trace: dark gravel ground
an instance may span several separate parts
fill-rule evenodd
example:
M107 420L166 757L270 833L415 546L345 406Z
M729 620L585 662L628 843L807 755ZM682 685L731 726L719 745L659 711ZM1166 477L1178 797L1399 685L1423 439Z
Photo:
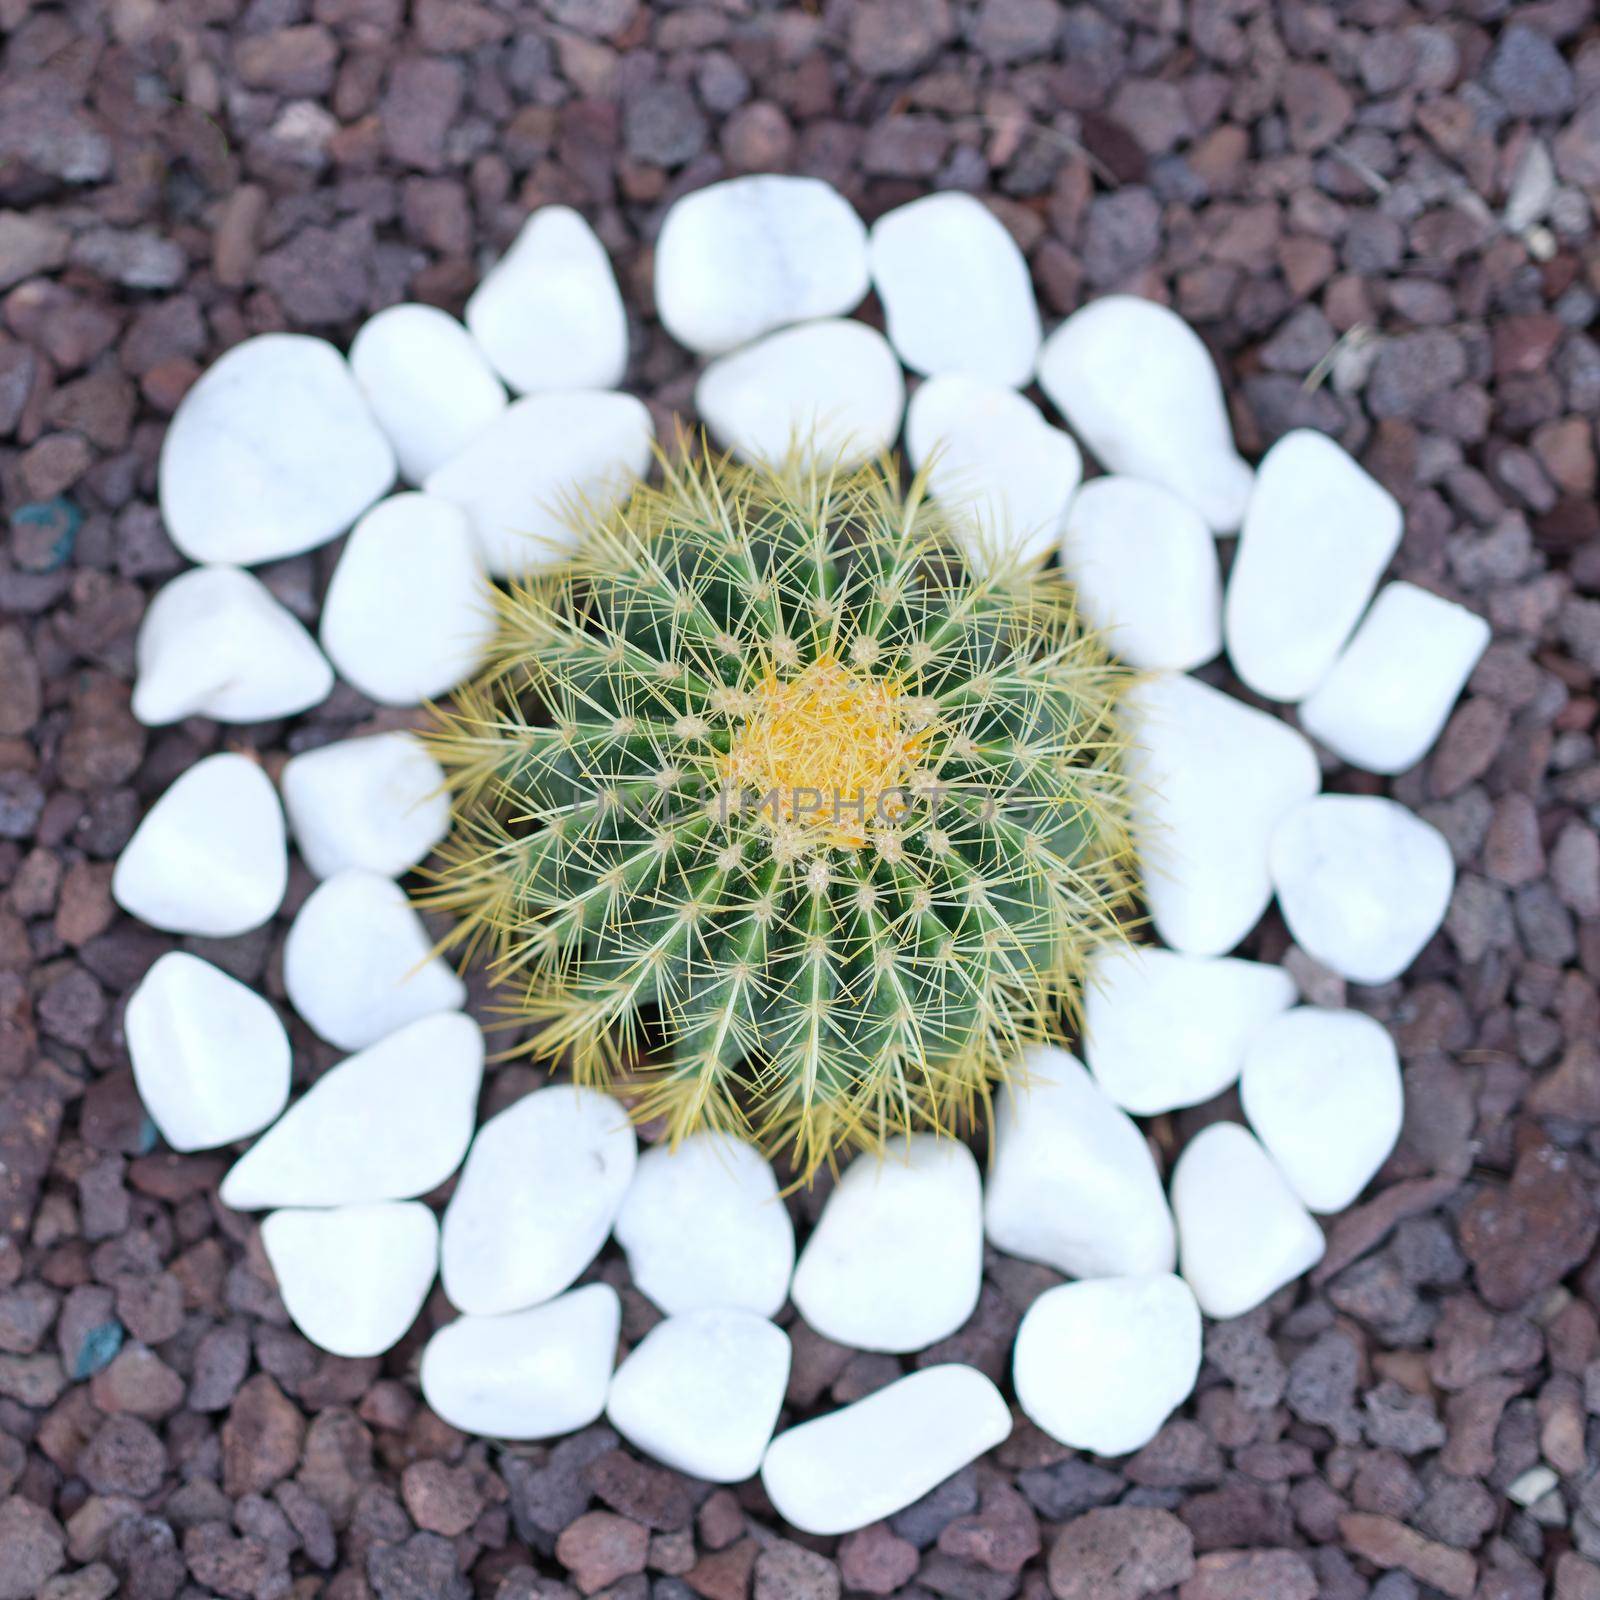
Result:
M1594 741L1600 656L1599 351L1600 21L1591 0L1287 0L839 0L821 7L557 0L0 0L0 471L9 528L0 547L0 1600L314 1596L832 1600L843 1590L965 1600L1215 1600L1600 1598L1600 998L1600 771ZM637 317L630 384L667 410L687 404L691 368L649 318L651 239L672 197L735 170L819 173L872 215L938 185L981 192L1028 251L1048 314L1115 287L1170 299L1220 353L1240 443L1252 453L1301 422L1336 433L1405 503L1399 572L1484 610L1497 637L1433 757L1391 786L1450 835L1462 873L1447 925L1406 982L1348 996L1394 1028L1408 1079L1406 1134L1367 1201L1334 1224L1324 1266L1255 1315L1210 1329L1200 1393L1145 1451L1117 1464L1072 1455L1023 1425L1003 1449L907 1513L838 1543L794 1537L750 1487L712 1492L625 1453L603 1426L556 1445L503 1451L453 1432L419 1404L413 1361L442 1303L383 1361L325 1357L289 1327L250 1222L215 1202L225 1156L177 1158L153 1146L121 1048L121 999L166 942L113 911L107 879L142 807L197 756L224 743L281 754L375 722L348 688L293 727L142 729L127 711L133 638L147 595L180 566L153 508L154 463L167 416L200 369L244 335L292 325L346 339L364 315L407 296L455 308L533 204L577 204L610 246ZM793 1414L855 1398L900 1372L900 1361L839 1351L797 1325ZM1000 1376L1019 1311L1050 1275L996 1259L976 1318L944 1348ZM276 994L279 927L204 953ZM310 617L336 550L272 568L275 592ZM1542 1463L1555 1487L1528 1510L1506 1489ZM653 1316L609 1259L635 1339ZM1154 1128L1170 1151L1214 1106ZM298 1029L301 1081L330 1058ZM1313 998L1341 989L1289 953ZM530 1082L512 1067L489 1090L498 1105ZM1253 948L1281 957L1288 939L1270 920Z

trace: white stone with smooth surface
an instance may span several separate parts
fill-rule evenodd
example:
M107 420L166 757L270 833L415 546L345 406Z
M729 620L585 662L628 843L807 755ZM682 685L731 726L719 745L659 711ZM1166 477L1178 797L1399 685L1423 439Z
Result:
M162 931L221 938L232 937L260 927L278 910L287 888L288 864L284 814L270 779L259 764L238 753L224 752L202 759L179 776L150 809L124 848L114 870L111 895L124 910Z
M1448 843L1437 829L1394 800L1375 796L1322 795L1291 811L1279 823L1271 845L1271 873L1284 917L1295 940L1311 956L1349 981L1371 985L1386 983L1403 973L1441 926L1455 885L1454 863Z
M1259 1142L1238 1123L1220 1122L1203 1129L1184 1149L1174 1169L1171 1190L1180 1239L1180 1271L1206 1315L1223 1320L1244 1314L1313 1267L1326 1249L1322 1232Z
M1150 1150L1141 1131L1102 1091L1076 1059L1059 1047L1030 1047L1024 1061L1028 1083L997 1096L993 1153L985 1196L987 1238L997 1249L1083 1279L1170 1272L1175 1251L1173 1223Z
M1205 1102L1237 1081L1249 1041L1262 1025L1294 1004L1295 984L1280 966L1230 958L1196 957L1147 945L1103 949L1092 957L1085 985L1085 1057L1097 1082L1114 1102L1134 1115L1152 1115Z
M611 1425L638 1450L666 1466L704 1482L735 1483L751 1478L759 1469L782 1407L791 1363L790 1338L767 1319L743 1310L707 1309L674 1315L657 1324L623 1361L611 1381L606 1410Z
M621 1313L619 1297L608 1284L590 1284L539 1307L504 1316L463 1316L436 1331L423 1352L419 1376L425 1401L442 1420L465 1432L489 1437L520 1440L549 1438L585 1428L602 1414L615 1360Z
M1167 945L1190 954L1219 955L1233 949L1258 921L1272 896L1267 853L1282 817L1318 793L1320 776L1314 752L1305 737L1285 723L1189 676L1161 673L1138 683L1125 700L1133 746L1126 765L1134 786L1135 833L1147 900L1156 930Z
M828 183L812 178L764 174L739 177L703 187L673 202L663 221L655 250L655 298L661 322L679 343L705 356L723 353L789 324L849 312L865 295L869 286L866 229L850 205Z
M1253 476L1235 449L1217 370L1201 338L1176 313L1154 302L1127 295L1110 295L1094 301L1072 314L1045 342L1039 357L1039 381L1045 393L1106 471L1161 484L1193 506L1215 532L1229 532L1240 526Z
M295 1325L314 1345L344 1358L377 1356L395 1345L417 1318L438 1269L438 1226L432 1211L415 1201L347 1206L329 1210L278 1210L263 1220L261 1244L273 1269L283 1303Z
M966 373L1017 389L1032 381L1040 347L1041 327L1027 264L1014 239L997 217L976 198L956 190L921 197L881 216L871 227L868 258L875 288L883 304L888 338L905 365L923 374Z
M188 570L168 582L152 600L141 623L135 646L136 678L130 708L146 726L165 725L197 714L228 723L260 722L298 714L325 700L334 683L334 671L301 623L253 576L233 566L207 566Z
M1321 685L1299 706L1299 720L1305 731L1354 766L1389 775L1406 771L1421 761L1437 740L1460 693L1491 640L1490 624L1470 610L1403 581L1385 585Z
M849 468L885 450L898 434L904 407L904 381L899 364L883 336L861 322L832 320L807 323L783 330L711 362L701 374L695 393L697 411L717 441L746 462L780 462L797 446Z
M713 1131L691 1134L673 1148L664 1143L643 1151L615 1222L615 1236L626 1253L634 1285L668 1314L715 1308L743 1309L764 1317L776 1314L786 1300L795 1260L794 1229L770 1165L755 1147Z
M123 1028L135 1081L143 1104L169 1147L183 1153L224 1145L255 1134L275 1119L288 1102L292 1054L284 1025L270 1004L252 989L197 956L170 950L153 964L127 1000Z
M503 258L490 270L466 304L465 319L474 340L507 383L519 393L556 389L611 389L621 382L627 365L628 337L626 314L608 253L580 213L564 205L545 205L532 212Z
M568 1085L556 1085L530 1093L486 1122L478 1133L443 1220L442 1275L447 1296L460 1310L475 1315L495 1315L547 1301L564 1291L592 1261L607 1237L635 1169L637 1141L625 1109L608 1094Z
M883 1155L871 1152L856 1156L835 1186L798 1262L791 1293L797 1309L813 1329L837 1343L863 1350L900 1353L923 1349L961 1328L976 1307L983 1274L983 1197L978 1165L965 1145L947 1137L921 1133L891 1145Z
M426 493L461 506L467 513L490 573L498 577L518 576L565 560L578 539L571 512L581 503L602 514L626 500L649 466L654 435L648 408L630 395L594 390L542 392L517 401L425 480Z
M432 940L401 889L389 879L363 869L347 868L324 880L306 900L291 925L283 948L283 977L288 998L299 1014L322 1038L344 1050L360 1050L421 1017L462 1007L467 996L463 982L433 950Z
M455 1172L471 1141L484 1057L483 1035L471 1018L455 1013L423 1019L331 1068L235 1163L221 1184L220 1199L233 1209L252 1210L281 1207L322 1207L410 1199L427 1193Z
M431 305L406 303L379 311L358 330L350 349L350 364L367 402L395 450L402 478L417 485L505 410L508 401L504 387L468 331L453 317Z
M1157 485L1119 476L1104 476L1085 485L1073 499L1061 538L1062 566L1075 585L1082 614L1102 635L1120 660L1143 670L1186 670L1215 658L1222 646L1222 588L1215 541L1199 513L1173 493Z
M177 549L196 562L251 565L297 554L333 539L388 489L396 473L395 456L343 356L327 341L299 334L271 333L245 340L217 360L184 395L167 430L159 462L159 499L165 526Z
M1340 1212L1355 1200L1391 1152L1399 1136L1403 1113L1403 1090L1396 1048L1386 1028L1360 1012L1301 1007L1273 1019L1256 1033L1247 1052L1240 1085L1243 1110L1255 1133L1308 1210L1320 1213Z
M1323 683L1400 541L1402 519L1399 504L1334 441L1310 429L1298 429L1284 436L1267 453L1258 468L1228 586L1225 615L1229 657L1242 680L1261 695L1278 701L1300 701Z
M777 1513L800 1531L824 1537L849 1532L894 1515L1008 1437L1012 1424L1008 1406L992 1382L971 1366L946 1363L913 1373L844 1408L780 1433L768 1449L761 1473L763 1485Z
M1142 1448L1193 1390L1202 1358L1201 1314L1188 1284L1171 1274L1074 1282L1050 1289L1033 1302L1020 1323L1013 1356L1013 1379L1020 1407L1033 1423L1060 1443L1104 1457L1121 1456Z

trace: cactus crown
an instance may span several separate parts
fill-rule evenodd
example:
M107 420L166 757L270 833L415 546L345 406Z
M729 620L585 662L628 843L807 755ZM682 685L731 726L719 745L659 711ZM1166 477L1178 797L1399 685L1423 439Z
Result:
M662 480L617 510L587 518L573 558L497 593L499 631L486 668L429 735L455 794L455 825L422 902L457 916L456 940L485 948L537 1055L568 1054L577 1079L625 1091L641 1117L664 1117L671 1137L714 1126L788 1155L803 1174L845 1147L877 1147L907 1130L957 1131L1016 1067L1023 1044L1054 1033L1097 943L1115 937L1131 888L1116 703L1129 678L1076 619L1071 588L1056 572L963 561L949 521L916 479L903 494L890 464L833 472L795 460L767 469L711 457L662 463Z

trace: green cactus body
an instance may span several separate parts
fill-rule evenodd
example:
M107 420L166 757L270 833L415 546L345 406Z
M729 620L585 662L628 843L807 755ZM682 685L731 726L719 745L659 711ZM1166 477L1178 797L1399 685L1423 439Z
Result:
M916 480L903 495L888 465L834 473L790 463L767 470L705 459L670 464L624 508L587 522L572 560L498 594L499 631L488 665L428 737L455 793L455 825L423 902L459 918L456 939L486 949L510 1018L534 1025L530 1051L569 1058L577 1079L625 1092L641 1117L664 1116L671 1136L717 1127L786 1154L803 1174L845 1148L876 1147L910 1129L959 1131L1016 1068L1023 1045L1056 1033L1094 946L1116 937L1131 890L1116 704L1129 678L1076 619L1071 589L1058 573L962 561L948 520Z

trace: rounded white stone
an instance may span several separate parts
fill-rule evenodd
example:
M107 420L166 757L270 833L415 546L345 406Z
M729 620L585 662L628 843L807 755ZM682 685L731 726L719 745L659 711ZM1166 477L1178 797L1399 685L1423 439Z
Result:
M450 805L443 770L412 733L393 731L335 742L294 756L285 764L281 777L283 801L298 850L312 872L323 879L350 867L389 877L399 876L421 861L449 832Z
M634 1285L668 1314L715 1308L743 1309L761 1316L774 1316L787 1298L795 1257L794 1229L769 1162L754 1147L713 1131L686 1136L675 1149L663 1143L643 1152L615 1223L615 1236L626 1253Z
M1323 682L1300 706L1299 719L1305 731L1353 765L1392 776L1415 766L1434 745L1458 697L1491 640L1490 625L1475 613L1406 582L1385 585Z
M1143 1447L1194 1389L1202 1354L1201 1316L1192 1291L1178 1276L1165 1274L1070 1283L1049 1290L1035 1301L1021 1320L1014 1351L1013 1374L1019 1405L1032 1422L1060 1443L1105 1457L1122 1456Z
M1298 944L1319 962L1351 981L1371 985L1387 983L1405 971L1442 924L1454 888L1455 870L1448 842L1438 830L1397 802L1377 796L1322 795L1289 812L1279 823L1271 843L1271 873L1285 921Z
M341 675L369 698L385 704L407 706L443 695L475 672L495 631L492 595L467 515L456 504L421 493L404 493L381 502L361 519L347 541L325 597L320 634L322 645Z
M243 341L212 365L183 397L166 432L159 463L159 499L167 531L180 551L194 561L248 565L289 556L322 544L343 530L390 486L397 470L393 449L377 424L344 357L323 339L275 332Z
M219 1189L223 1202L235 1210L335 1206L407 1199L429 1193L459 1166L472 1136L484 1055L482 1034L470 1017L453 1013L423 1019L329 1069L230 1170Z
M1052 1046L1034 1046L1025 1057L1027 1084L999 1097L994 1120L994 1150L987 1183L985 1219L988 1238L1000 1251L1046 1264L1074 1277L1093 1278L1163 1273L1172 1270L1175 1252L1173 1223L1151 1153L1142 1133L1069 1053Z
M959 373L928 378L913 394L906 415L906 450L915 469L929 463L929 486L934 497L951 510L967 510L978 522L969 551L974 563L990 569L1002 555L1029 564L1055 547L1067 508L1082 477L1082 457L1074 440L1048 424L1033 403L1002 384Z
M1071 504L1061 541L1063 569L1073 579L1084 618L1103 635L1120 660L1140 669L1188 670L1216 657L1222 644L1222 588L1215 541L1199 513L1168 489L1126 477L1105 476L1084 485Z
M1248 1131L1236 1123L1222 1122L1210 1125L1190 1141L1174 1168L1171 1193L1180 1236L1180 1270L1204 1314L1220 1320L1242 1315L1309 1270L1324 1255L1324 1236L1264 1149Z
M698 413L717 440L744 461L779 462L797 448L828 458L837 456L840 466L854 466L888 448L898 434L904 407L904 379L898 362L883 336L864 324L846 320L810 322L778 332L707 365L694 392Z
M1272 896L1267 853L1281 818L1317 794L1320 776L1314 752L1305 737L1285 723L1191 677L1171 673L1151 676L1135 686L1125 701L1132 746L1126 765L1132 784L1135 833L1146 897L1156 930L1166 944L1192 955L1218 955L1234 948L1258 921Z
M119 857L112 879L112 896L123 909L162 931L230 938L261 926L280 908L287 886L288 862L284 814L269 778L257 763L237 753L225 752L202 759L176 779L145 816Z
M1294 1003L1295 983L1281 967L1230 958L1205 958L1142 945L1101 950L1091 959L1085 986L1085 1056L1097 1083L1116 1104L1136 1115L1151 1115L1204 1102L1230 1086L1239 1076L1249 1041L1266 1022Z
M637 1140L624 1108L608 1094L567 1085L556 1085L530 1093L488 1121L478 1132L443 1220L442 1277L447 1296L460 1310L475 1315L494 1315L547 1301L564 1291L594 1259L609 1233L635 1170Z
M438 1226L432 1212L421 1203L405 1202L346 1206L330 1210L278 1210L263 1220L261 1242L275 1274L283 1303L295 1325L314 1344L340 1357L361 1358L381 1354L400 1340L418 1316L438 1268Z
M407 303L381 310L358 330L350 350L350 365L371 409L394 447L403 479L417 485L506 409L506 391L476 343L459 321L433 306Z
M614 1288L592 1283L536 1308L504 1316L464 1316L436 1331L423 1352L419 1376L425 1401L440 1418L464 1432L506 1439L540 1439L577 1431L595 1421L604 1409L620 1328L621 1305Z
M799 1260L791 1292L796 1308L815 1330L835 1342L859 1349L897 1353L923 1349L954 1332L973 1314L981 1287L983 1252L983 1198L978 1166L966 1146L946 1137L922 1134L893 1145L885 1155L866 1153L853 1160L833 1190Z
M491 269L467 303L464 317L474 339L506 382L517 392L568 389L610 389L620 383L626 369L628 346L627 318L609 257L590 226L579 213L563 205L546 205L532 212L503 258Z
M888 212L873 223L869 242L869 263L874 285L883 304L889 341L906 365L921 374L965 373L1019 389L1032 380L1040 349L1040 321L1027 265L1011 234L986 206L968 193L949 191L923 197Z
M1240 1086L1243 1110L1255 1133L1309 1211L1335 1213L1351 1204L1374 1176L1398 1140L1403 1114L1403 1089L1396 1049L1385 1027L1360 1012L1301 1007L1271 1020L1255 1034L1246 1055Z
M444 960L432 953L433 943L399 886L375 873L350 867L329 877L311 893L292 922L283 949L284 984L291 1005L322 1038L344 1050L360 1050L421 1017L462 1007L466 1000L465 986Z
M782 1408L791 1362L790 1340L782 1330L758 1315L736 1309L703 1309L669 1317L654 1327L624 1360L612 1378L606 1408L608 1420L634 1447L674 1470L706 1482L740 1483L757 1473Z
M1267 453L1258 468L1228 586L1226 624L1229 656L1240 677L1261 695L1281 701L1300 701L1325 679L1400 541L1402 521L1399 504L1334 441L1312 430L1300 429L1283 436Z
M334 672L301 623L254 577L233 566L191 568L168 582L151 601L140 627L135 652L137 674L131 704L135 716L146 725L164 725L196 714L232 724L264 721L297 714L324 700L334 685Z
M211 1148L253 1135L275 1119L288 1102L292 1054L284 1025L270 1004L247 986L188 952L170 951L156 960L128 999L123 1026L135 1081L144 1105L168 1145L179 1153Z
M467 514L489 570L494 576L515 576L565 560L577 538L572 512L580 501L600 514L623 502L649 467L654 436L649 410L631 395L589 390L539 393L518 401L426 479L426 493L460 506Z
M1040 385L1071 427L1107 471L1161 484L1193 506L1215 532L1231 531L1239 527L1250 491L1252 473L1236 452L1216 368L1202 340L1177 314L1153 302L1125 294L1098 299L1071 315L1044 343L1038 364Z
M815 178L754 174L710 185L673 202L663 221L655 250L655 299L661 322L678 342L701 354L720 354L793 322L848 313L868 290L866 231L853 209L831 186Z
M917 1371L844 1408L785 1431L772 1442L762 1467L762 1482L775 1509L788 1523L804 1532L825 1537L850 1532L899 1512L1010 1435L1010 1410L992 1382L972 1367L947 1363Z

